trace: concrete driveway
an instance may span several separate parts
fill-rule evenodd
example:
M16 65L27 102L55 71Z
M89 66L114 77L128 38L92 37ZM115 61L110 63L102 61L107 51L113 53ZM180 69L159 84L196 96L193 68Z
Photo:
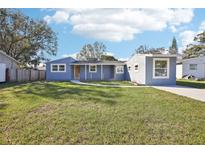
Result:
M182 86L173 85L175 86L153 86L154 88L166 91L179 95L184 96L195 99L201 101L205 102L205 89L200 89L188 87Z

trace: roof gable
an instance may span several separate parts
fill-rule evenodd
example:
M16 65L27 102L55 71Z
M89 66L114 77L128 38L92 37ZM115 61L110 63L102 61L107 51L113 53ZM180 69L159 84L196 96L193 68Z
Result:
M6 53L1 50L0 49L0 54L1 54L7 57L12 60L18 64L19 62L10 56L6 54Z
M46 64L58 62L63 62L72 63L76 61L74 58L70 57L65 57L67 58L63 58L50 61L46 62Z

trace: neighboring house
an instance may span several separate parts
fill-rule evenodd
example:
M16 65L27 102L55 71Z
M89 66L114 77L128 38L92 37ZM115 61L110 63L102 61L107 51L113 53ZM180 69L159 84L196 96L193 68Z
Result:
M177 54L176 68L176 77L177 79L181 79L183 75L182 74L182 58L183 58L181 54Z
M183 70L182 67L182 61L180 62L181 61L177 61L176 68L176 78L178 79L182 79L183 76L182 71Z
M4 52L0 50L0 82L5 82L9 77L6 72L6 71L10 71L9 70L18 68L18 62L14 59L8 55Z
M205 56L201 56L201 57L192 58L188 59L184 59L182 62L182 74L183 76L188 75L192 75L196 77L196 78L203 79L205 78Z
M0 62L1 64L5 64L7 69L14 69L18 68L18 61L17 61L13 58L8 55L4 52L0 50Z
M69 57L52 61L46 63L46 79L49 81L60 81L81 80L81 81L88 80L130 80L136 82L140 84L153 85L167 85L176 84L176 55L169 55L161 54L157 55L147 54L136 54L126 62L120 61L99 61L95 60L85 61L79 61Z

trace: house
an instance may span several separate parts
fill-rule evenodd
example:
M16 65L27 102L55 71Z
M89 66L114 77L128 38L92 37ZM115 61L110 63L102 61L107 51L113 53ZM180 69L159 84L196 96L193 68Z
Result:
M182 62L182 74L183 76L188 75L192 75L196 77L196 78L203 79L205 78L205 56L201 56L199 57L187 59L184 59Z
M13 58L8 55L4 52L0 50L0 82L4 82L9 79L9 77L6 72L10 71L9 70L18 68L18 61L17 61Z
M140 55L136 54L130 60L129 59L127 63L129 79L130 80L137 83L141 84L150 85L175 85L176 83L176 55L160 54L142 54Z
M176 67L176 77L177 79L181 79L183 75L182 74L182 59L183 61L182 57L183 58L181 54L177 54Z
M1 64L5 64L6 68L9 69L14 69L18 68L18 64L20 63L13 58L8 55L4 52L0 50L0 62Z
M66 58L56 60L49 62L46 63L46 79L49 80L67 81L74 80L79 80L83 81L84 80L126 80L126 74L125 72L126 66L125 62L119 61L100 61L96 60L82 61L78 61L70 57Z
M160 54L162 55L142 54L137 54L132 57L126 62L122 61L100 61L96 60L80 61L74 59L70 57L65 58L52 61L46 63L46 79L49 81L62 81L79 80L83 81L88 80L128 80L139 83L139 84L154 85L172 84L176 84L176 56L172 55L166 55Z
M178 79L182 79L183 76L182 71L182 61L177 61L176 66L176 78Z

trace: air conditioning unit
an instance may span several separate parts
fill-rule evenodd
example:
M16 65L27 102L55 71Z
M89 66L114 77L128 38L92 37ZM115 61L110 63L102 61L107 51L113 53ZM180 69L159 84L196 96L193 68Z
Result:
M0 82L5 82L6 80L6 64L4 64L0 63Z

